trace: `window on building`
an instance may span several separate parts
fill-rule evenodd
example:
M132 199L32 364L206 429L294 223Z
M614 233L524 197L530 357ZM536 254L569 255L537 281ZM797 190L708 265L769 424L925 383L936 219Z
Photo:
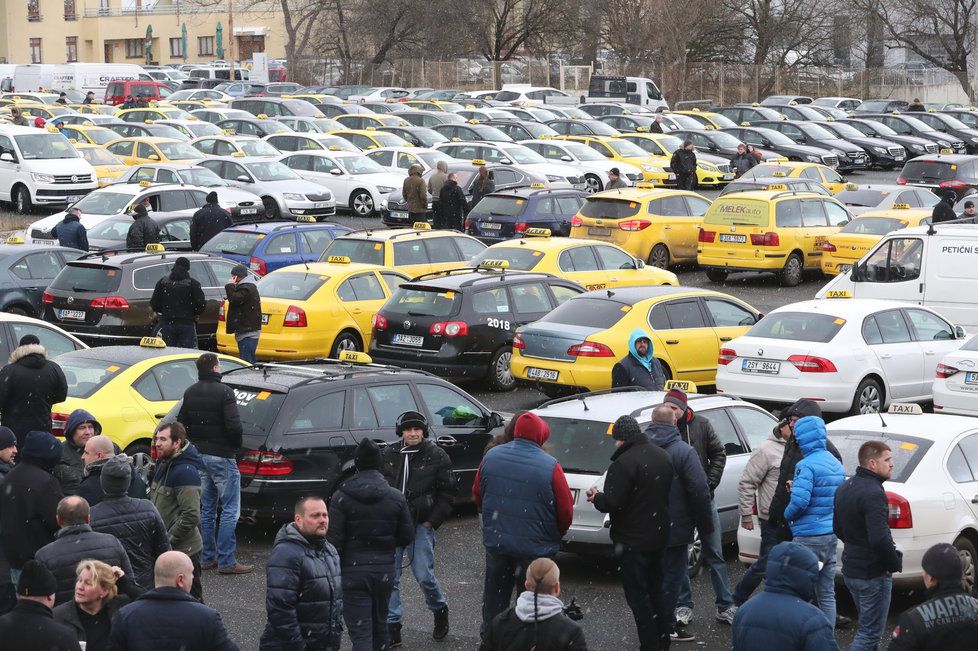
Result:
M39 0L28 0L27 4L28 8L28 21L40 21L41 17L39 9Z
M29 42L30 62L37 64L42 63L41 44L41 38L30 38Z
M65 20L76 20L77 16L75 2L75 0L64 0L64 14Z
M170 54L172 58L182 58L184 55L182 47L182 38L169 38L170 48Z
M77 37L71 36L66 38L66 62L70 63L78 61L77 48Z
M204 37L198 37L198 54L201 56L214 56L215 41L215 37L211 36L206 36Z
M126 58L140 58L144 57L144 48L145 44L143 39L139 38L140 39L125 39L125 44Z

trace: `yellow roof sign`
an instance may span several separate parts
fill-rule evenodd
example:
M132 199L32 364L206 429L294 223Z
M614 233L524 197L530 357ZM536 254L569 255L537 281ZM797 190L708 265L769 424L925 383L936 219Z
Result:
M697 393L697 388L696 384L690 381L680 380L668 380L663 388L667 391L673 389L678 389L686 393Z
M826 290L826 299L836 299L853 298L853 293L849 290Z
M500 259L487 259L479 262L478 268L495 269L505 269L509 267L509 261Z
M431 225L427 222L420 221L412 223L412 228L415 230L422 230L424 231L431 230Z
M338 256L334 255L332 256L328 256L327 261L328 263L343 264L351 264L351 259L347 256Z
M372 358L367 353L356 351L345 350L340 352L339 356L339 360L343 362L361 364L368 364L372 363Z
M552 233L550 229L542 228L529 228L524 232L524 236L529 237L550 237Z
M145 250L148 253L161 253L165 251L165 247L159 243L151 243L146 245Z
M166 343L162 338L158 337L144 337L140 339L139 346L143 347L162 348L166 348Z

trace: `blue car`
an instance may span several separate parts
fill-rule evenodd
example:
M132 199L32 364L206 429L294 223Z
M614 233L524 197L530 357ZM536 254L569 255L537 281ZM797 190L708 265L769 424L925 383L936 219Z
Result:
M234 226L223 231L210 240L202 247L201 252L217 255L247 265L256 275L264 275L279 268L294 264L317 261L332 240L352 231L344 226L327 222L310 223L277 221Z

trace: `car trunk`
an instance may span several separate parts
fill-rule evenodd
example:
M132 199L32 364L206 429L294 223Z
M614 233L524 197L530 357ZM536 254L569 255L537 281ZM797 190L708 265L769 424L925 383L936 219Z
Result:
M83 263L71 263L63 269L44 293L45 314L50 322L62 325L70 330L74 326L93 328L97 326L107 311L125 309L123 305L129 306L121 297L115 296L121 284L122 270L116 267L104 265Z
M562 323L536 322L519 328L519 333L524 342L525 346L521 352L522 356L565 361L575 361L576 357L568 354L568 349L573 345L582 343L589 335L605 331L600 328Z
M438 351L445 340L444 334L432 332L434 324L450 322L461 306L462 300L461 292L420 285L402 285L379 313L387 320L386 327L374 329L374 340L377 346L402 351L418 350L431 351Z
M631 224L641 211L641 203L624 199L602 198L589 198L579 212L577 218L580 222L579 226L587 230L580 234L588 239L610 242L620 245L624 245L632 231Z
M510 239L518 234L516 226L526 209L527 203L526 199L514 196L489 196L482 199L467 217L471 222L471 234L477 237L483 237L495 239Z

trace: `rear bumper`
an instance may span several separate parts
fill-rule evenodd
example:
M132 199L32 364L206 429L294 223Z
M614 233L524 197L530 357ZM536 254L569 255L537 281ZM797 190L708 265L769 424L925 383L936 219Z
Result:
M851 409L855 389L842 382L836 373L819 374L807 373L802 375L825 375L825 378L787 378L779 376L747 376L743 374L721 372L717 374L717 392L730 394L749 401L777 405L787 405L802 397L815 399L823 411L833 413L842 413Z
M461 379L482 379L488 375L488 366L492 353L488 351L458 353L453 350L441 350L436 353L427 353L416 350L404 350L398 347L386 346L371 344L369 354L375 363L388 364L426 371L444 378Z
M728 257L703 253L701 248L697 256L697 262L701 267L720 269L728 271L780 271L784 266L787 253L767 253L760 257L751 258L745 257Z
M524 356L515 350L509 366L513 377L521 381L547 385L575 387L590 391L611 388L611 371L618 358L600 358L606 361L599 361L595 358L578 358L574 361L564 361ZM556 381L546 380L537 377L528 377L528 370L532 368L557 371L558 375Z
M328 356L336 333L299 332L308 329L300 328L287 328L298 332L270 333L262 331L259 337L259 342L255 357L263 361L277 361L298 360ZM238 349L235 337L224 332L223 328L216 336L218 352L233 355L238 355Z
M947 379L940 378L933 381L933 391L934 413L978 416L978 386L974 386L975 392L947 388Z

